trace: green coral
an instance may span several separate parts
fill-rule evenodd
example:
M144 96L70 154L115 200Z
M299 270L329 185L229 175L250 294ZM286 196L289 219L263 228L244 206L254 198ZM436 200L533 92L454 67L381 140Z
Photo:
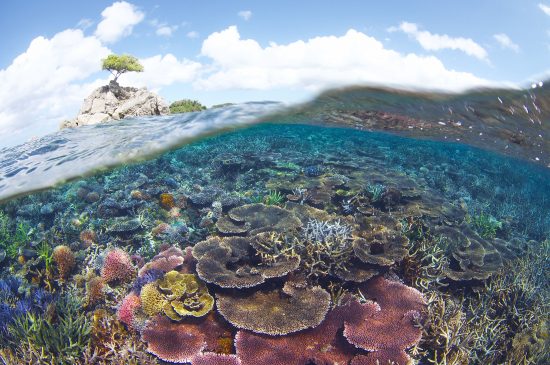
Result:
M206 109L206 107L204 106L199 102L195 100L185 99L181 100L179 100L172 103L169 107L172 114L179 113L193 112L202 111Z
M171 271L165 274L163 278L148 284L143 287L141 293L141 299L144 312L150 316L163 312L167 316L173 320L178 321L182 320L185 316L201 317L207 314L213 307L214 303L214 299L209 293L207 287L192 274L182 274L176 271Z
M65 364L73 362L81 356L82 350L89 344L91 329L91 325L88 319L82 311L82 304L75 293L70 292L58 298L52 311L48 311L44 314L35 314L31 312L16 319L8 328L11 345L16 349L21 350L21 344L28 344L30 348L39 349L48 356L48 364Z
M14 229L10 228L10 219L4 212L0 211L0 249L4 249L8 258L15 259L19 254L20 248L30 241L34 232L34 231L27 222L21 222L16 225Z
M470 222L473 228L482 238L489 239L495 238L497 231L502 228L502 222L498 221L497 219L490 215L481 213L470 218Z

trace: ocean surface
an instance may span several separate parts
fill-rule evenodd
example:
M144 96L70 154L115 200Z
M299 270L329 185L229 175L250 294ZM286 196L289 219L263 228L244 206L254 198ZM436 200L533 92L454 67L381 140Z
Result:
M550 98L547 85L527 90L480 90L462 94L443 94L360 87L325 92L309 103L293 107L273 102L253 102L170 116L142 118L65 130L0 152L0 359L5 364L257 364L429 364L544 364L549 363L550 273Z

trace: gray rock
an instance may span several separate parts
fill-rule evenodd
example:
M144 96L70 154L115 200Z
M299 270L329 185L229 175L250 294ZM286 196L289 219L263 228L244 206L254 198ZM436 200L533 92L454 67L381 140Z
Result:
M145 88L122 87L112 81L108 85L103 86L93 91L92 94L85 99L77 117L71 120L66 120L62 122L60 128L70 128L80 126L97 124L129 117L159 115L165 115L170 113L167 103L158 95L149 91Z

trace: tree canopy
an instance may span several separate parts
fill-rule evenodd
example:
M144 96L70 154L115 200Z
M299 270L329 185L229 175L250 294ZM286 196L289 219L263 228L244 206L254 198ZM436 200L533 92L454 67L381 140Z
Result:
M172 114L179 113L193 112L205 110L207 108L204 106L199 102L195 100L185 99L181 100L179 100L172 103L169 107Z
M120 75L126 72L143 72L143 66L139 62L137 58L133 56L125 54L121 55L111 54L106 58L102 60L102 69L107 70L112 73L114 77L115 83Z

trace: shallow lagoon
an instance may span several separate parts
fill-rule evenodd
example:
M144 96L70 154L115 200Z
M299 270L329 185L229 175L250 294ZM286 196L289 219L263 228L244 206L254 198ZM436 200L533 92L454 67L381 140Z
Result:
M201 364L341 364L406 363L411 358L422 364L546 363L548 359L548 260L550 221L550 170L540 165L457 143L420 140L381 133L310 125L271 123L230 131L193 142L149 160L126 165L3 203L0 238L5 255L2 264L0 327L0 355L5 363L123 363L138 364L169 362Z

